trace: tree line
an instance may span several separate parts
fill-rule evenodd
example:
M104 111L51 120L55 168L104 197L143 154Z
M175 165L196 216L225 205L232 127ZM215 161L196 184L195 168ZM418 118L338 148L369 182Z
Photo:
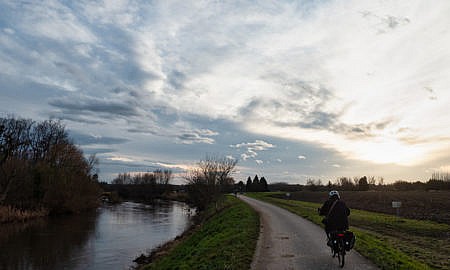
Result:
M168 193L172 191L172 187L170 184L173 174L171 170L164 170L158 169L152 172L138 173L120 173L110 184L104 183L100 184L105 191L114 192L121 198L126 199L130 199L149 202L159 198L163 198Z
M330 189L353 191L360 191L377 190L381 191L386 190L450 190L450 175L446 173L435 172L427 182L415 181L417 182L410 182L399 180L392 183L384 183L384 178L371 176L353 177L354 178L346 177L338 177L335 182L327 181L329 182L324 183L320 180L308 179L305 186L299 186L299 190L305 189L306 190L317 191L332 190Z
M243 192L264 192L269 191L269 189L267 181L264 176L260 178L262 179L259 179L258 175L254 175L256 176L252 180L250 176L248 177L245 186L243 181L239 181L236 188L236 191Z
M158 169L152 172L138 173L130 174L132 173L120 173L114 180L113 178L112 184L117 184L124 185L128 184L141 185L168 185L172 177L172 170L164 170Z
M71 140L63 124L59 121L49 120L37 122L30 119L24 119L12 117L0 118L0 205L15 207L21 209L48 209L49 213L75 212L94 207L100 191L97 181L96 167L97 161L95 155L85 158L82 151Z

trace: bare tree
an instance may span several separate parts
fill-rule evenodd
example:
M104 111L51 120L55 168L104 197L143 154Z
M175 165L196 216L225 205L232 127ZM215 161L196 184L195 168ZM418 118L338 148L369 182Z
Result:
M51 211L75 211L88 208L97 202L98 187L92 180L91 172L95 169L95 158L86 161L81 150L71 142L63 125L58 121L51 120L40 122L24 119L17 119L13 117L0 118L0 204L6 204L23 208L29 208L45 206Z
M172 178L172 171L170 170L164 170L163 173L163 184L167 186L170 182Z
M226 192L231 185L234 184L234 180L230 176L234 171L237 161L237 160L224 157L214 156L206 156L206 158L200 161L197 165L197 167L187 172L185 179L187 182L189 195L191 202L201 210L205 209L207 205L213 202L216 202L216 208L222 193Z
M16 180L18 179L17 174L19 172L19 168L14 165L15 161L25 159L27 152L27 147L29 144L29 136L30 128L33 123L31 120L8 118L0 118L0 196L0 205L4 202Z
M376 177L374 176L369 176L368 178L368 182L370 186L375 186L376 184Z
M384 184L384 178L383 177L379 177L378 180L378 184L379 186L383 186Z
M351 178L347 177L340 177L339 179L338 177L337 184L344 190L353 190L355 185L354 184Z

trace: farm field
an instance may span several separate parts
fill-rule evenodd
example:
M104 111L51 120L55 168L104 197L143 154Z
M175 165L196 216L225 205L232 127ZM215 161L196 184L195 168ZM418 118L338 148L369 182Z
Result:
M365 210L370 211L388 214L396 214L396 210L392 206L392 201L400 201L402 204L400 210L400 217L422 220L429 220L443 223L450 224L450 191L340 191L341 196L348 206L353 209ZM301 191L297 192L291 192L290 198L294 200L299 200L308 202L323 203L327 198L327 192L323 191ZM273 196L281 198L285 198L285 194L281 193Z
M394 215L379 213L363 210L357 210L351 207L352 211L350 217L351 230L355 232L357 239L355 249L378 265L382 269L450 269L450 262L447 257L450 252L450 225L426 220L421 220L402 218L398 218ZM252 193L248 195L274 204L286 209L298 215L308 219L321 226L321 218L317 213L317 208L321 206L321 203L300 201L301 200L286 199L285 193L277 192L279 193ZM302 194L292 194L292 197L304 195L305 196L316 196L321 194L327 197L326 192L307 192Z

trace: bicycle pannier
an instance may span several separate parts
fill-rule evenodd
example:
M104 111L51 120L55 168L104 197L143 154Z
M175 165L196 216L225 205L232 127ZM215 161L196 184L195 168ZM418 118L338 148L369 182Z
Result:
M355 237L354 233L350 231L346 231L344 235L344 243L346 251L350 251L354 246L356 238Z

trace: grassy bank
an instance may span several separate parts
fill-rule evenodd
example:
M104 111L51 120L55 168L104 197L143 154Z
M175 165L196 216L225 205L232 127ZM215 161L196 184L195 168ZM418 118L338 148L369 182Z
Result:
M201 224L193 233L174 247L169 250L167 254L158 258L152 263L142 268L145 269L249 269L259 233L259 218L256 212L247 205L234 197L228 196L225 202L224 208Z
M450 262L447 255L450 254L450 226L446 224L437 223L429 221L422 221L395 217L395 216L359 210L352 210L350 218L351 230L355 232L357 239L355 249L383 269L450 269ZM307 202L281 199L270 197L275 193L255 193L247 195L280 206L321 226L322 217L318 216L317 209L322 204Z

